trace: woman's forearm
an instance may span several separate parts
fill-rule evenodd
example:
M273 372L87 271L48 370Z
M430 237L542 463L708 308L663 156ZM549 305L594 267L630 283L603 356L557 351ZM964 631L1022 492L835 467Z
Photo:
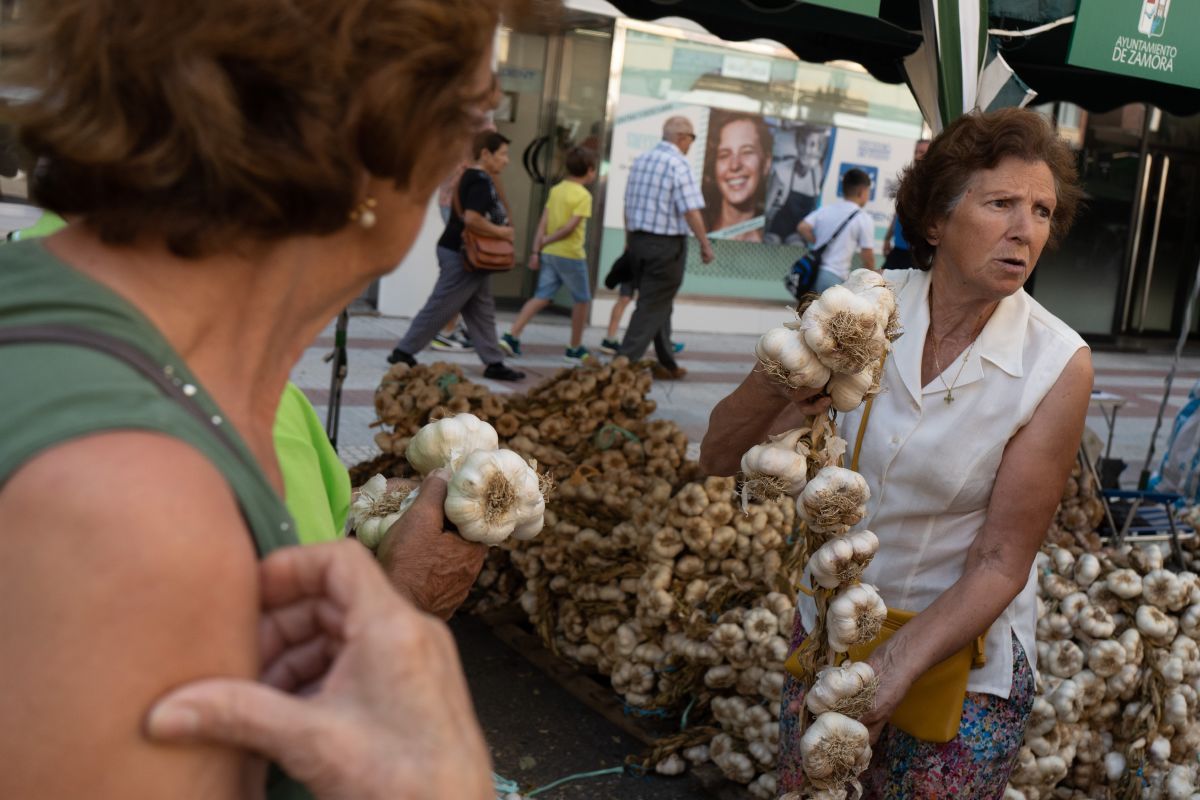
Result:
M708 428L702 441L699 462L705 474L726 476L735 474L739 469L742 455L751 447L764 441L768 435L801 424L805 415L788 400L787 396L768 383L770 379L756 366L737 388L715 406L710 416Z
M473 233L485 236L512 240L513 230L510 226L502 226L491 223L483 215L471 210L467 210L463 218L465 227Z
M949 657L986 632L1022 589L1028 576L1028 569L1019 578L999 568L982 565L968 571L932 604L906 624L883 645L872 659L878 671L888 671L903 677L909 683L916 680L929 669Z

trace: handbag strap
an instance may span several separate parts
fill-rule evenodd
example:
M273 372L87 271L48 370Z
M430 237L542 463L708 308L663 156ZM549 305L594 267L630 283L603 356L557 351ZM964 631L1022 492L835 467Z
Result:
M0 328L0 345L41 344L59 344L83 347L101 352L126 364L138 372L213 434L232 455L246 465L257 471L257 465L250 464L245 456L220 424L220 418L208 414L194 399L195 387L172 375L168 367L163 367L142 350L127 341L103 332L62 324L43 324Z

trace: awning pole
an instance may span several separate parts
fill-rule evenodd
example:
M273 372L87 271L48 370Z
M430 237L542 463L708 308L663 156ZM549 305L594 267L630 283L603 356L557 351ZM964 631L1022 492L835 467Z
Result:
M1145 490L1150 476L1150 465L1154 456L1156 439L1160 429L1175 375L1190 331L1193 308L1200 294L1200 263L1198 263L1188 303L1186 307L1181 331L1177 344L1172 365L1166 377L1164 393L1159 407L1155 425L1150 440L1146 459L1139 477L1139 489Z

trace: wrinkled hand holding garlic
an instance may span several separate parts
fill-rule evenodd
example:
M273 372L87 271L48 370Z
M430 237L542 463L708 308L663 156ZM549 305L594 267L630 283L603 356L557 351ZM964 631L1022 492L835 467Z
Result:
M498 438L494 427L472 415L466 413L441 419L422 427L412 439L405 454L411 465L423 475L442 467L451 471L444 508L446 517L466 540L491 545L499 544L511 535L519 539L532 539L540 532L544 524L545 502L540 478L534 468L514 451L498 449ZM374 476L362 490L352 506L352 517L357 537L369 548L376 548L391 525L399 519L417 497L417 490L406 493L388 493L384 476Z

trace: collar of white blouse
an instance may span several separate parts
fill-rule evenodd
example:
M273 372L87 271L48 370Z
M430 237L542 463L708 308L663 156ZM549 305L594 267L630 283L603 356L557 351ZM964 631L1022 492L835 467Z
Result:
M913 270L898 295L901 322L905 332L895 343L892 357L903 384L916 403L922 404L924 395L943 395L947 384L953 380L956 395L961 388L983 380L982 361L986 359L1014 377L1023 377L1022 356L1030 308L1028 294L1022 289L1001 301L981 332L972 348L944 366L942 376L947 383L935 379L925 386L921 386L921 363L925 339L928 334L930 318L928 301L931 273Z

